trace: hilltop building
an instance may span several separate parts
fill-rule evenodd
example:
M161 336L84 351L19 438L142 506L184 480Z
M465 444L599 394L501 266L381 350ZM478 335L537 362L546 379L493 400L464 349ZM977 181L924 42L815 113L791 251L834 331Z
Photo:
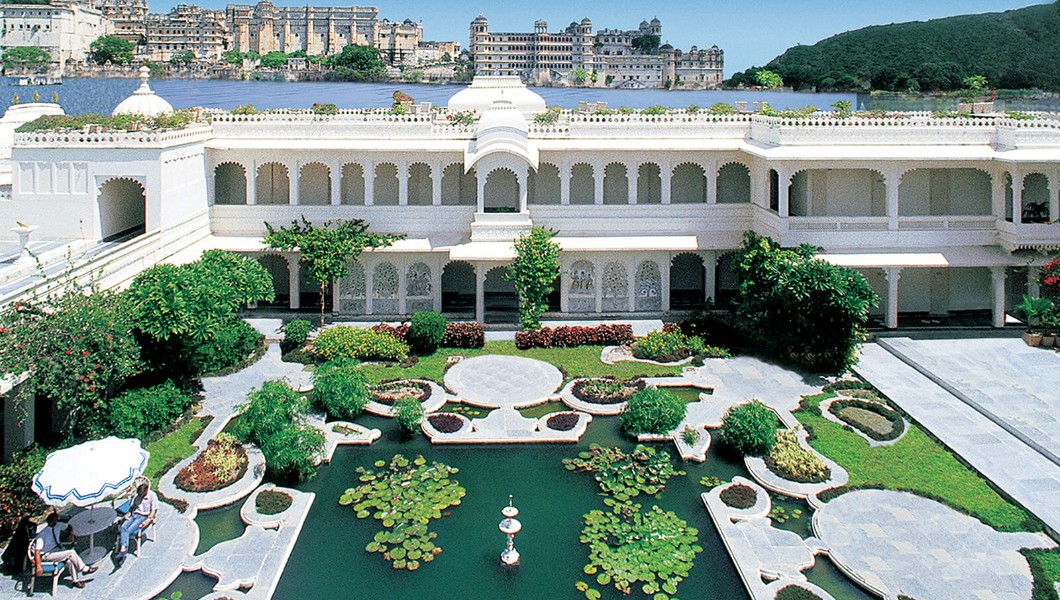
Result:
M223 11L207 10L198 6L179 4L166 14L148 14L145 19L146 33L141 52L146 59L157 61L167 61L176 55L190 51L196 60L217 61L229 46L229 38L227 22Z
M474 59L476 74L515 75L532 84L572 83L602 87L647 88L678 87L698 89L714 88L721 86L724 61L723 51L716 46L703 50L693 47L687 54L668 44L659 45L662 34L662 24L657 18L641 22L637 30L602 29L593 34L592 21L586 17L580 22L573 22L560 32L550 34L545 20L535 21L533 33L490 33L487 17L480 15L471 22L469 51ZM575 70L585 73L590 78L583 82L573 81Z
M147 40L146 20L148 13L148 5L146 0L98 0L95 5L113 25L113 33L138 46L146 44Z
M116 286L160 259L189 260L210 247L256 256L272 273L278 301L294 309L320 299L296 253L263 248L264 223L286 224L296 219L362 218L375 230L407 236L390 248L364 253L327 297L331 311L368 320L400 319L427 308L488 322L514 322L515 291L502 275L514 256L513 239L536 225L559 231L561 277L549 311L558 318L672 318L712 300L724 304L737 294L726 256L740 246L746 230L769 236L788 247L809 244L823 248L823 258L861 271L883 300L874 314L889 328L906 319L958 315L1003 327L1008 309L1036 285L1038 270L1060 243L1060 120L1048 114L1028 121L999 116L940 119L918 113L843 120L825 114L793 119L742 113L722 116L676 109L667 115L562 113L554 123L534 122L545 102L513 76L480 76L439 111L420 106L406 116L368 109L321 116L304 110L252 115L212 112L209 120L174 131L16 133L11 158L11 201L0 202L0 222L36 225L35 238L90 246L112 240L97 256L100 281ZM145 84L125 106L167 110ZM474 111L480 119L471 126L449 118L456 112ZM0 303L17 298L8 290Z
M378 9L374 7L358 7L276 6L267 0L263 0L254 5L228 5L225 12L229 30L232 36L231 48L243 52L252 51L263 54L273 51L292 53L300 50L312 55L339 53L345 45L372 45L378 20Z
M84 61L92 41L113 31L113 26L101 11L86 3L69 0L53 0L45 4L22 4L8 3L0 4L0 48L27 46L36 46L48 52L55 66L60 69L71 62L76 63Z

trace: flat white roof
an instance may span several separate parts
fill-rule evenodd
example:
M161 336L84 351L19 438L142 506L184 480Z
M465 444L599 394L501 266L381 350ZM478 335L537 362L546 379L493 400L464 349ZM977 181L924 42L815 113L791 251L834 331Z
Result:
M694 251L698 249L697 236L642 236L640 237L559 237L554 239L564 251L579 252L653 251ZM464 260L468 261L479 260L502 261L512 260L515 256L514 244L510 242L496 241L498 242L471 242L454 246L449 249L450 260Z
M835 265L853 268L886 267L947 267L950 263L942 253L873 253L871 254L820 254L816 257Z

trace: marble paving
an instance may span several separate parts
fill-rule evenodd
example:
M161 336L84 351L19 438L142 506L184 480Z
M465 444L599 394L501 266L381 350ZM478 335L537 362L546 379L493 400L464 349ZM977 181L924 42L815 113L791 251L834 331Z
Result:
M522 408L542 403L553 397L562 384L564 375L554 366L542 361L516 356L487 355L463 360L450 367L445 376L444 381L447 388L464 403L487 408Z

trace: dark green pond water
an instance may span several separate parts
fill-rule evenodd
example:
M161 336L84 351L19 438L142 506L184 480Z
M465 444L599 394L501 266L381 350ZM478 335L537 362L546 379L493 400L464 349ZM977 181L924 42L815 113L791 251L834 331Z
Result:
M401 438L389 419L367 416L357 422L384 430L383 439L368 447L339 447L331 464L321 468L316 478L298 488L318 495L273 598L280 599L384 599L391 600L433 598L490 599L581 599L586 596L573 588L576 581L595 582L581 571L587 560L587 548L578 541L584 512L604 506L592 475L567 472L560 462L593 443L631 448L634 444L619 435L617 418L595 418L581 444L443 447L431 446L425 437ZM336 502L344 489L356 485L355 467L372 465L375 460L387 460L396 453L425 456L461 469L455 477L468 492L461 505L451 508L451 514L430 524L444 553L415 572L396 571L378 554L367 555L363 548L382 526L373 519L357 519L353 511ZM727 480L746 473L742 463L711 450L706 464L679 464L689 475L673 478L654 503L677 514L698 529L702 548L689 577L680 584L678 597L739 599L748 597L734 567L699 498L701 477L714 476ZM199 552L242 533L237 507L202 512L197 520L202 531ZM523 562L513 570L498 565L505 538L497 529L509 493L514 495L524 529L515 540ZM822 559L807 576L840 600L869 598ZM183 590L185 600L202 597L216 581L197 573L182 575L168 591ZM803 504L792 502L784 508L802 507L805 513L798 523L789 520L786 527L803 533L810 514ZM629 596L595 585L607 599L641 598L640 592ZM673 453L670 443L659 447ZM653 502L641 496L642 505Z

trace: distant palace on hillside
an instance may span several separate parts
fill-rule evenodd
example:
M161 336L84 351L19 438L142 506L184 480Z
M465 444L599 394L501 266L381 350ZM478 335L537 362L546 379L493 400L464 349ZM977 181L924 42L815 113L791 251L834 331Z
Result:
M470 25L470 52L474 61L476 73L486 75L518 75L531 84L543 85L571 83L596 87L709 89L720 87L723 77L723 51L716 46L701 50L694 46L686 53L668 44L659 45L663 28L657 18L642 22L636 30L603 29L593 33L591 19L585 18L579 23L573 22L559 33L548 33L546 20L536 20L533 33L490 33L487 18L480 14Z

